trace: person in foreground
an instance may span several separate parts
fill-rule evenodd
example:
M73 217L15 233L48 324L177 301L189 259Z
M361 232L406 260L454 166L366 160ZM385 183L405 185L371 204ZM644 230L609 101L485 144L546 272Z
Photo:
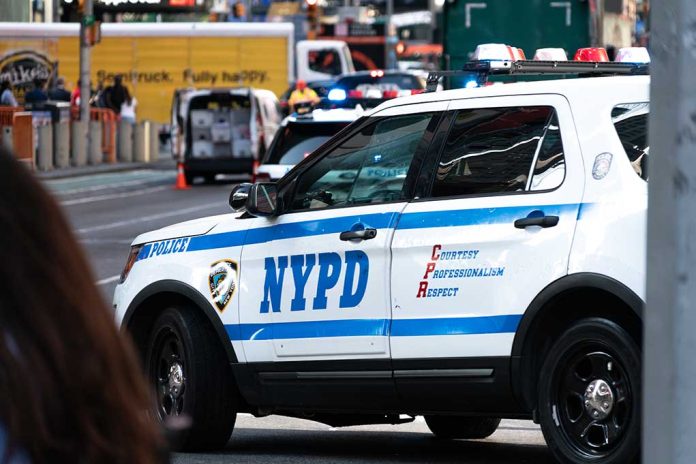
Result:
M97 288L86 260L57 204L27 170L9 154L0 150L0 235L3 248L0 264L0 417L0 464L51 463L109 464L114 463L151 464L168 462L164 439L148 411L149 395L132 346L118 330Z

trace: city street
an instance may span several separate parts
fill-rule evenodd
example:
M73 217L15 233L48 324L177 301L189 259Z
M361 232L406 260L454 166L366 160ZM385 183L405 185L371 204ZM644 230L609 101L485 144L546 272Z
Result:
M335 429L319 423L275 416L259 419L244 414L238 418L234 435L225 451L209 454L178 454L173 461L178 464L211 463L365 462L380 463L404 462L463 463L545 463L551 460L539 428L530 421L503 421L497 432L488 439L480 441L438 441L433 438L421 417L412 423L397 426L379 425ZM109 303L128 252L128 247L133 238L141 233L178 222L205 216L230 212L227 202L234 180L220 181L211 185L197 185L187 191L177 191L172 188L175 178L174 170L147 169L43 181L63 206L92 264L96 281Z

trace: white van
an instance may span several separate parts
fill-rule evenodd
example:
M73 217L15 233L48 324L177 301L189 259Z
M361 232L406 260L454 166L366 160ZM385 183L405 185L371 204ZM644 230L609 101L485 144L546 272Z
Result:
M172 109L172 154L178 161L183 162L187 183L192 183L195 177L202 176L209 182L213 180L216 174L231 174L252 173L253 163L263 156L279 126L281 115L277 98L274 93L268 90L248 88L227 88L223 89L179 89L175 91Z

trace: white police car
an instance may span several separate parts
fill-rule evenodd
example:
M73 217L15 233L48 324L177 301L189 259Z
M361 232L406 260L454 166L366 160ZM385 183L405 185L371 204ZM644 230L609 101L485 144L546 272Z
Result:
M501 418L532 418L539 422L550 448L558 461L572 463L629 463L640 453L641 336L644 281L649 77L615 76L541 81L430 93L388 101L302 162L279 182L238 186L229 201L238 212L179 224L137 237L113 301L119 321L132 333L156 393L159 419L188 414L193 426L177 440L179 450L221 447L228 441L238 412L298 416L336 425L401 422L404 415L424 415L432 433L443 438L484 438L494 432Z
M303 115L294 114L285 118L281 123L260 165L254 167L253 181L277 181L302 160L363 114L364 110L359 105L354 108L316 109L310 113Z

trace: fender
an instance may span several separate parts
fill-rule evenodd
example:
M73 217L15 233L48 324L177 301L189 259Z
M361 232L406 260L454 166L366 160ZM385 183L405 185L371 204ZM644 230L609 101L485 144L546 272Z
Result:
M633 290L617 280L601 274L593 273L578 273L565 276L551 283L540 292L530 304L525 312L516 332L512 347L511 360L511 377L513 381L513 390L517 398L525 405L530 405L530 400L525 393L530 386L533 379L525 379L522 374L528 366L523 357L523 352L527 338L536 318L543 308L557 297L569 291L584 289L591 289L602 290L615 296L632 309L638 319L642 321L645 303Z
M122 328L127 329L131 320L140 306L148 299L159 294L179 295L191 301L205 315L212 325L221 343L224 348L230 363L237 363L238 361L231 342L222 322L218 316L216 311L213 307L202 294L188 284L174 280L162 280L153 283L142 289L131 302L126 311L122 323Z

